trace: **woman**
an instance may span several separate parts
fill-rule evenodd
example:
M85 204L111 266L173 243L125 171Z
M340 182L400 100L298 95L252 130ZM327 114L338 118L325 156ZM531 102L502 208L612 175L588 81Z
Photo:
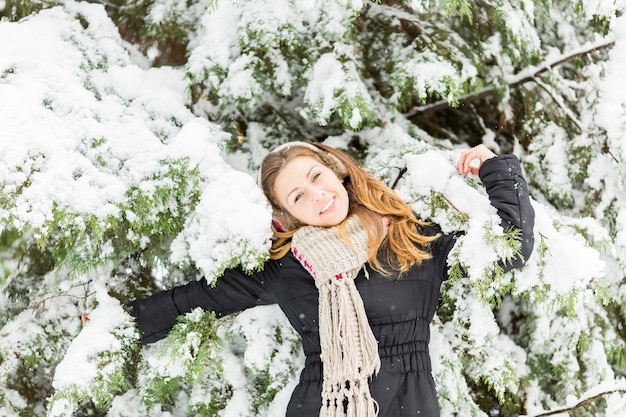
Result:
M249 276L240 269L227 270L212 288L204 279L130 303L145 344L164 338L176 321L176 317L198 307L213 311L219 317L258 305L277 303L302 338L305 365L285 413L291 417L338 416L440 416L428 348L430 323L437 308L441 283L448 278L446 258L458 235L441 234L436 226L417 220L409 206L384 184L370 176L348 156L328 146L303 142L292 142L281 146L265 157L259 175L259 182L273 209L274 237L269 260L261 271ZM498 210L504 229L515 228L521 232L521 256L504 264L505 269L521 267L532 251L534 215L518 159L511 155L497 156L482 144L462 152L456 168L462 175L479 174L492 204Z

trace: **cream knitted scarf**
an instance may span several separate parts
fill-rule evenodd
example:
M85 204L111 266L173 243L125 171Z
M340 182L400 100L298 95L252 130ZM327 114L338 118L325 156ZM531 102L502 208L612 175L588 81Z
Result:
M368 323L362 299L355 286L354 279L367 260L368 242L367 231L357 216L352 216L345 222L350 242L341 237L337 226L329 228L306 226L299 229L293 236L291 249L294 255L313 277L319 292L319 322L322 364L323 368L322 407L320 411L320 417L346 416L351 417L375 417L378 413L378 406L370 394L368 379L380 370L380 363L377 342Z

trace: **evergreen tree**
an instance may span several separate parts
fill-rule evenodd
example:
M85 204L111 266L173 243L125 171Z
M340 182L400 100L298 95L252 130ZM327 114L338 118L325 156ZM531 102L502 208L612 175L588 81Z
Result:
M303 362L298 339L276 306L259 307L222 319L198 310L183 316L166 340L141 348L135 327L123 303L203 276L216 281L224 269L237 265L252 272L268 258L270 210L254 179L259 163L269 149L290 139L320 141L346 150L411 203L419 216L439 223L444 231L465 230L465 234L449 258L450 274L432 330L431 353L443 416L540 416L559 411L574 416L620 416L626 407L626 169L624 66L626 59L626 3L622 0L430 0L365 2L356 0L122 1L97 2L8 0L0 3L0 362L0 416L281 416ZM479 181L459 177L452 166L460 149L480 143L520 156L531 187L537 217L535 250L524 270L503 274L496 259L511 257L520 247L515 235L502 230Z

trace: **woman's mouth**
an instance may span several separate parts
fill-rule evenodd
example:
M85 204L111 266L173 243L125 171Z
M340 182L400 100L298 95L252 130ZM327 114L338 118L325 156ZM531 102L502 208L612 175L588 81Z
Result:
M320 214L323 214L330 209L333 205L335 201L335 199L333 196L328 202L322 209L320 212Z

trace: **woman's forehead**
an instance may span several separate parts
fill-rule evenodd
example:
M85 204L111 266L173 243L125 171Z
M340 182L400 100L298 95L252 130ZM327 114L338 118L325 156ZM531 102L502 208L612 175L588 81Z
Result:
M277 183L280 179L281 182L298 179L295 178L303 175L305 176L309 173L310 169L320 166L325 168L325 166L321 161L314 157L305 155L301 155L287 161L278 174L276 179Z

